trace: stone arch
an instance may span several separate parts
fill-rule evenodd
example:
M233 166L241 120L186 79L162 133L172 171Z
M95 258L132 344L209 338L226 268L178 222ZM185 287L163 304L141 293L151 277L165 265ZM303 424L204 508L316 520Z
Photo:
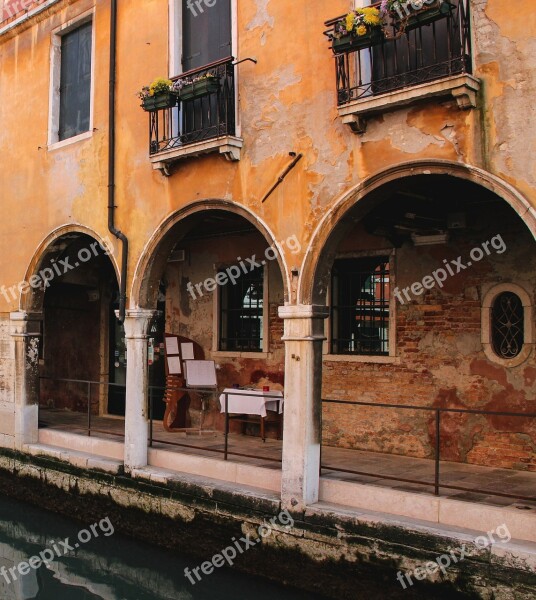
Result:
M208 211L226 211L242 217L251 223L275 250L283 281L285 300L289 297L290 282L288 269L283 258L282 249L266 223L246 207L233 202L217 199L208 199L195 202L173 213L162 222L146 245L136 266L131 291L130 309L142 308L147 309L152 309L156 307L159 282L169 255L177 241L186 235L190 229L202 220L203 216Z
M366 213L371 204L367 201L370 194L384 185L400 179L421 175L445 175L471 182L484 187L506 201L523 221L536 239L536 213L528 200L510 184L485 170L466 164L437 159L401 163L370 176L353 189L339 198L321 220L313 234L303 260L298 287L298 304L325 304L325 300L330 268L339 242L354 225L357 218ZM352 208L352 218L345 219Z
M32 258L24 276L24 281L29 282L32 276L38 274L45 261L54 258L58 253L57 249L54 249L54 243L65 236L78 234L85 235L92 238L102 246L110 248L110 238L104 238L91 228L77 224L62 225L50 233L41 241ZM45 289L31 287L29 293L20 295L19 306L20 310L29 314L34 313L41 313L43 308ZM118 281L120 280L120 270L115 256L113 252L109 252L108 256L111 262Z

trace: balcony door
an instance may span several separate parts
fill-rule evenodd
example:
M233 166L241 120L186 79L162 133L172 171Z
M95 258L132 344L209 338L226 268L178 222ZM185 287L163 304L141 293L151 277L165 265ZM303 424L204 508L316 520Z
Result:
M202 2L194 3L188 0L182 0L182 51L181 60L183 73L194 70L198 71L197 76L201 76L212 70L202 70L208 65L231 56L232 48L231 0L219 0L211 7ZM227 117L226 104L221 91L227 82L222 77L220 92L182 102L180 109L180 129L182 143L192 143L220 135L227 126Z
M198 5L187 0L182 1L182 68L183 72L201 68L211 63L232 56L231 0L218 0L211 8L201 1Z

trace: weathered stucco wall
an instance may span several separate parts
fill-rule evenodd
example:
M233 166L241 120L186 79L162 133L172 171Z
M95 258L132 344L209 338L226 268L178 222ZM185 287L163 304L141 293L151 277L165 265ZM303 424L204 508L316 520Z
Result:
M532 62L535 42L531 35L531 4L526 0L510 11L503 0L473 1L476 75L482 79L481 110L460 112L453 102L436 101L387 113L370 121L366 135L356 137L336 116L333 57L323 34L323 21L348 10L350 2L256 2L249 0L238 4L239 57L256 56L258 64L245 63L239 67L239 113L245 147L240 163L229 163L216 155L201 157L179 165L169 180L152 170L147 155L147 115L141 111L135 92L157 75L168 74L168 2L156 0L144 5L142 19L139 7L131 2L119 5L117 222L131 239L130 282L143 247L166 216L189 203L205 198L225 198L251 207L268 225L277 240L296 234L302 243L303 252L317 222L335 200L369 175L406 160L441 158L481 166L506 179L534 203L534 166L530 161L535 142L526 125L534 119L534 68ZM106 156L108 37L108 2L97 1L95 17L96 37L95 68L94 129L92 138L50 152L46 147L50 66L50 32L61 23L89 9L94 4L88 0L61 2L44 12L37 25L24 25L0 38L0 86L9 92L1 106L3 167L0 171L1 206L16 219L5 224L0 244L1 256L17 258L2 261L2 280L11 284L21 280L40 241L51 231L67 222L81 222L106 236ZM261 206L260 200L289 162L288 151L304 152L304 158L275 194ZM0 310L13 310L19 302L0 299ZM30 124L21 136L21 124ZM300 262L294 255L288 262ZM19 210L31 205L32 211Z
M300 265L319 220L366 178L405 161L443 159L479 167L509 182L536 208L535 138L529 124L535 121L535 17L531 1L479 0L473 2L475 75L483 80L478 109L462 112L452 100L435 100L385 113L369 120L365 135L355 136L337 117L333 58L323 33L325 21L350 9L350 0L321 1L245 0L238 2L238 58L257 57L258 65L247 62L239 66L239 115L244 147L241 161L233 164L216 155L193 158L176 166L170 179L153 170L148 158L148 116L140 109L136 92L156 76L168 74L168 0L153 0L144 4L119 2L116 224L130 239L128 286L130 307L144 302L132 294L134 276L146 247L168 215L203 199L220 198L245 206L260 218L278 241L295 234L302 248L299 254L282 253L287 269ZM102 237L107 236L107 136L109 1L61 0L34 20L0 36L0 153L0 201L5 217L0 225L0 283L9 287L28 277L27 268L44 237L65 224L83 224ZM524 234L526 253L513 243L506 263L494 266L495 273L474 270L467 281L458 280L440 297L426 297L398 312L400 364L360 366L326 365L326 386L337 379L345 382L345 389L370 396L371 379L387 394L394 375L407 384L410 394L424 403L446 397L450 403L490 405L514 394L513 404L524 401L533 390L532 367L497 375L478 349L479 323L476 288L512 269L523 279L533 263L534 240ZM58 26L95 6L94 125L91 138L55 149L47 149L49 102L51 32ZM170 307L169 324L189 325L196 336L209 340L210 303L196 305L195 320L184 311L186 290L170 299L182 308ZM243 383L258 370L281 373L282 346L274 346L278 352L260 365L254 360L230 360L223 365L226 381ZM469 443L445 452L478 462L486 451L486 429L474 423ZM289 151L304 153L304 158L265 204L260 200L290 162ZM424 421L403 450L427 456L430 433ZM399 263L420 260L419 272L431 258L425 251L402 250ZM275 305L282 302L280 288L273 292L270 309L274 341L282 331L275 317ZM20 307L20 298L0 295L0 312L4 315ZM450 333L463 314L467 321L462 335L455 339ZM527 440L508 426L505 434L514 445ZM415 275L410 266L398 274L402 282ZM2 384L9 402L10 376L6 374ZM0 366L4 373L12 372L8 357ZM1 347L11 348L4 327ZM338 440L337 425L329 435ZM315 246L310 251L317 255L323 249ZM206 273L212 259L207 255ZM360 431L357 419L351 426Z

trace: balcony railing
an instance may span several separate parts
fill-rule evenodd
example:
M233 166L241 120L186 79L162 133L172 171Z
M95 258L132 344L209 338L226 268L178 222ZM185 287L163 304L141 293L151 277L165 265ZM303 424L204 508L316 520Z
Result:
M449 9L432 21L424 19L424 12L419 16L412 17L404 31L400 30L400 23L393 19L385 27L386 36L379 36L375 43L365 48L344 50L335 54L338 106L358 100L429 82L453 75L472 73L469 0L448 0L444 7ZM331 39L334 24L343 17L339 17L325 23L330 29L325 32ZM373 6L380 7L379 1Z
M149 113L150 129L150 155L154 156L164 152L211 139L235 134L235 94L234 59L230 57L205 66L201 69L192 70L182 74L173 80L197 78L207 74L212 74L220 81L217 90L208 92L204 95L183 100L179 98L177 107L162 109Z

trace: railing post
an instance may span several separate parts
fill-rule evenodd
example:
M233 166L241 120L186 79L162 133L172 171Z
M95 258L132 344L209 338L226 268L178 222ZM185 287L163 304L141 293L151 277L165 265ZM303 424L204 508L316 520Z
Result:
M434 492L436 496L439 496L440 465L440 416L441 412L438 407L435 412L435 430L436 434L435 447L435 469Z
M224 460L227 461L228 459L228 445L229 423L228 400L228 393L225 392L225 432L224 455Z
M91 436L91 382L88 381L87 401L88 411L87 427L88 429L88 436Z
M153 447L153 387L149 385L149 447Z

